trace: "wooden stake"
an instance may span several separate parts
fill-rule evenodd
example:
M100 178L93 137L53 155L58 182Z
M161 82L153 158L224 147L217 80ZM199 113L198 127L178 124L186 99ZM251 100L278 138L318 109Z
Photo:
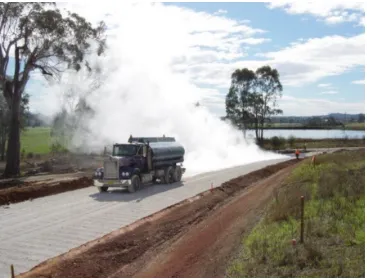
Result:
M12 263L10 267L11 271L11 278L15 278L14 267Z
M300 243L304 244L304 196L301 196L301 226L300 239Z

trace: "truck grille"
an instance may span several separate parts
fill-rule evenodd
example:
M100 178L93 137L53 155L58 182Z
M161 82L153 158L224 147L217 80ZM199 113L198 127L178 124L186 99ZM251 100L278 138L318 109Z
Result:
M118 169L118 165L116 161L105 161L104 164L104 178L109 179L118 179L119 177Z

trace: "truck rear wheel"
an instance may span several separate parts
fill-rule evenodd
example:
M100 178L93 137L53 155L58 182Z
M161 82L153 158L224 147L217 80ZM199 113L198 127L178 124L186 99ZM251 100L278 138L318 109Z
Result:
M99 192L107 192L108 188L107 186L101 186L103 187L98 187Z
M163 183L165 184L169 184L173 182L173 177L174 171L172 167L168 167L165 171L163 179Z
M182 178L182 170L180 166L176 166L175 170L174 168L173 177L173 181L176 182L180 182Z
M141 183L140 177L137 175L133 175L131 179L131 183L128 187L128 191L131 193L133 193L138 190L140 189Z

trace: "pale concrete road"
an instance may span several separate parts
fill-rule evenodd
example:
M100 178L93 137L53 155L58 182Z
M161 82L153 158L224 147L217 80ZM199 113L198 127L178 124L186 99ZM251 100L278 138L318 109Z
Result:
M84 243L102 236L110 232L183 200L210 189L212 182L214 187L220 186L224 182L239 176L262 168L266 166L289 160L292 156L279 159L264 161L195 176L188 178L184 178L183 182L170 185L150 185L131 195L121 190L114 190L108 193L99 193L95 187L90 187L24 202L0 207L0 277L10 277L10 264L14 265L16 274L26 271L48 258L56 256Z

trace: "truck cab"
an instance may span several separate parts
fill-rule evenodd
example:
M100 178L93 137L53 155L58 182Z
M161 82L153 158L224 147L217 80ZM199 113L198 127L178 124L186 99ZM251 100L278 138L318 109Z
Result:
M155 182L159 181L165 184L168 184L181 181L183 173L186 171L182 166L185 151L183 147L172 138L133 138L131 135L127 143L123 144L114 144L112 150L112 155L105 159L102 168L98 168L94 175L94 185L98 188L100 192L106 192L110 187L121 188L127 188L130 193L134 192L140 188L142 184Z

